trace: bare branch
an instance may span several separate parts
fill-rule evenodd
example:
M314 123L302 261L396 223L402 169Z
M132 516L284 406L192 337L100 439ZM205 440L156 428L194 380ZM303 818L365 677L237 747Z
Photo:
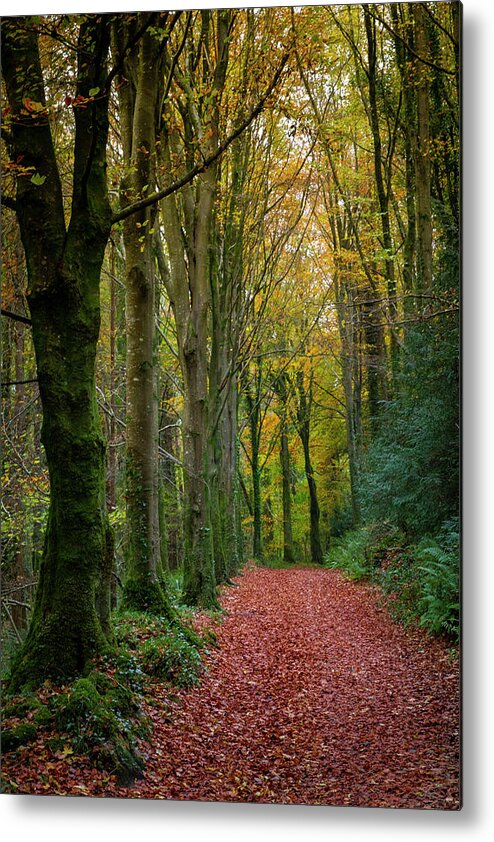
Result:
M5 309L1 308L1 315L5 316L11 319L19 322L24 324L31 325L32 323L30 318L23 316L19 314L12 313L12 312Z
M273 92L281 76L289 57L289 49L283 57L277 70L269 86L258 103L245 120L220 144L215 152L194 167L182 177L167 187L128 206L113 214L111 221L112 225L138 212L173 194L188 184L198 175L204 172L221 157L229 147L245 130L261 112L266 102Z

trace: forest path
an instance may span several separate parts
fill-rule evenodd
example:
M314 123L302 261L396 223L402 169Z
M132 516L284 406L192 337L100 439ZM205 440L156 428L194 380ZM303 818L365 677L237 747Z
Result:
M397 627L378 604L373 586L348 582L336 570L304 568L278 570L248 567L236 580L238 587L224 588L221 601L228 614L218 630L219 649L212 649L200 684L178 695L165 719L159 707L150 710L155 726L144 778L128 790L131 797L229 801L450 809L459 807L458 766L458 671L441 644Z

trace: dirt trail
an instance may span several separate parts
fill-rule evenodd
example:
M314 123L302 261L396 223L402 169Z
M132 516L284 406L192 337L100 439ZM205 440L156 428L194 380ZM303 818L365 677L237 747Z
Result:
M198 686L180 693L171 704L168 717L157 707L150 712L156 725L145 776L128 791L129 797L448 809L459 808L458 766L459 676L446 648L417 632L409 633L394 625L379 606L373 587L347 582L338 571L313 569L274 570L249 567L236 581L238 587L225 588L221 603L228 613L218 630L219 648L211 650L207 669Z

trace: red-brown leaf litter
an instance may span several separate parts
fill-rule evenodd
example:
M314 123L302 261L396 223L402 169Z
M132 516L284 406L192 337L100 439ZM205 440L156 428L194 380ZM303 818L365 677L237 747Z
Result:
M338 805L455 810L459 808L459 666L444 643L395 625L380 602L374 586L349 582L336 570L307 568L275 569L247 567L232 587L223 588L221 600L226 616L217 629L219 647L210 649L199 685L172 694L164 684L157 684L147 709L155 725L151 741L143 747L147 765L142 779L128 787L118 787L112 777L86 767L76 758L46 757L46 748L31 744L15 770L3 770L17 779L20 792L191 800L203 800L318 805ZM40 782L38 750L45 755L44 778Z

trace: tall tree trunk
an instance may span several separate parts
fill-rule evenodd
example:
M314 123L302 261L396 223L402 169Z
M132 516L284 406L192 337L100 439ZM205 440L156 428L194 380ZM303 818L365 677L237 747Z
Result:
M125 220L123 225L126 269L126 433L126 530L125 547L126 569L123 600L126 606L138 610L148 610L158 614L171 612L159 579L161 557L160 550L158 425L158 411L155 312L156 293L153 248L153 229L154 209L146 208ZM155 125L160 89L160 62L159 42L152 30L144 32L134 52L126 57L124 68L128 81L120 85L121 122L125 165L126 169L122 191L125 201L131 202L145 196L155 183L156 151ZM125 19L116 25L114 36L117 55L125 55L127 51L128 27ZM134 23L138 30L148 17L144 13L136 15ZM159 15L154 15L154 26L159 25Z
M210 608L216 605L215 576L212 547L209 488L208 403L208 336L207 247L211 209L200 203L198 210L199 221L191 243L194 267L185 257L182 239L182 230L176 197L172 196L162 202L162 215L170 260L170 272L168 278L168 291L176 322L179 357L184 385L183 434L184 481L184 527L185 547L184 570L184 597L187 602ZM166 138L163 134L162 153L164 160L169 160ZM207 198L211 203L214 192L209 188Z
M280 426L280 463L282 483L283 534L283 562L290 564L295 562L292 525L291 498L291 464L288 439L288 392L286 374L283 370L273 381L273 389L277 395L279 402L278 414Z
M169 570L175 570L181 566L183 558L183 551L182 546L183 540L181 494L177 463L179 456L179 450L177 438L177 421L176 417L169 408L169 403L173 396L172 386L165 380L162 390L162 404L160 426L160 439L161 447L164 453L160 456L163 509L165 513L167 565Z
M324 560L320 532L320 509L318 501L317 488L310 453L310 428L312 397L312 376L307 393L305 388L303 372L299 370L296 377L296 384L298 396L297 417L297 429L303 446L305 470L309 493L310 505L310 537L311 559L314 564L322 564Z
M291 500L291 485L290 456L288 442L288 437L286 427L286 418L282 418L281 421L282 426L280 440L280 461L282 477L282 495L283 517L283 559L285 563L290 564L295 562L292 525Z
M415 99L409 70L412 58L406 45L412 40L412 26L409 19L408 4L391 4L391 11L394 28L398 33L400 26L400 12L402 29L405 39L395 36L395 51L402 84L404 109L403 133L404 141L407 224L403 252L404 313L406 318L416 310L413 294L415 289L415 257L416 235L414 132L414 127L416 119L415 104Z
M359 411L355 398L354 379L353 375L357 350L354 343L356 312L353 296L337 270L334 281L336 306L341 347L341 360L342 376L345 399L345 418L350 479L350 486L353 526L360 524L361 516L359 494L359 458L357 432L358 423L357 416Z
M162 201L162 215L170 262L168 291L176 322L179 357L184 385L183 435L184 449L184 514L186 550L184 568L184 601L209 608L217 606L211 515L210 458L209 358L210 254L213 210L218 180L218 165L214 162L199 176L195 185L189 185L182 191L181 204L174 195ZM180 131L176 124L177 116L169 107L165 108L166 120L162 127L161 157L168 166L175 155L187 170L193 164L198 148L204 158L211 157L218 148L219 102L224 85L228 58L228 34L230 11L221 10L214 14L204 9L201 13L201 27L199 43L193 42L194 31L189 31L190 49L186 59L186 73L180 75L180 85L184 92L184 100L179 108L182 124ZM206 85L210 92L207 98L198 95L196 88ZM190 57L198 49L196 62L190 65ZM172 66L172 59L168 55L168 64Z
M372 18L367 4L363 4L368 53L368 80L370 125L373 139L374 165L374 172L381 224L382 236L382 244L385 252L384 261L384 272L386 280L390 322L390 349L392 372L396 377L398 366L398 345L393 327L397 317L396 285L394 259L392 255L393 244L392 240L389 207L389 203L391 156L391 149L387 149L386 160L386 168L383 167L383 152L377 100L377 80L376 76L377 60L377 43L375 22ZM391 145L391 137L389 143Z
M262 532L261 476L260 459L260 447L261 427L260 418L261 414L260 405L260 399L262 379L262 369L260 364L255 374L255 391L253 395L249 383L244 383L244 392L247 405L251 450L250 459L252 482L252 507L253 529L253 542L252 551L254 560L261 564L263 559Z
M226 525L232 522L226 488L228 467L226 457L228 429L226 423L226 407L230 383L227 354L225 343L228 329L228 314L224 312L225 287L221 284L225 277L220 277L219 264L219 238L215 235L211 250L210 281L211 303L211 353L209 369L209 388L208 397L209 419L209 477L211 493L211 520L216 583L228 581L229 557L231 534Z
M109 442L107 463L107 497L108 509L111 513L116 507L116 489L117 467L116 438L116 415L117 411L116 398L116 287L115 245L111 244L110 272L110 352L109 369L110 409L111 413L109 421Z
M20 178L17 185L17 212L26 259L29 285L28 296L43 415L42 437L50 476L50 504L40 576L30 628L14 664L11 683L14 688L41 682L48 678L65 679L81 672L90 659L107 649L109 634L109 533L105 497L105 448L100 426L95 389L95 360L100 321L99 286L101 266L110 229L110 212L106 184L106 145L108 126L108 98L106 93L85 108L75 107L74 183L69 229L65 225L61 185L51 134L34 22L9 18L2 21L2 69L13 117L13 152L45 180L40 184ZM80 24L77 94L88 99L90 89L104 90L106 77L105 66L109 43L108 18L91 15ZM21 114L25 98L42 105L35 118Z
M367 399L370 435L372 439L378 434L382 402L388 399L386 376L386 356L384 334L382 323L382 315L380 303L376 298L376 291L366 285L362 292L362 318L365 343L365 352L364 356L367 386Z
M212 247L214 258L211 262L211 351L209 387L210 439L212 447L212 467L211 478L214 498L213 511L217 514L213 523L213 538L217 579L227 578L238 568L241 542L238 529L237 431L238 419L238 380L237 373L239 348L241 288L243 281L243 234L245 209L242 204L242 193L247 175L247 163L249 151L249 135L244 135L234 144L231 169L231 181L223 235L218 232L218 223Z
M417 230L417 256L418 260L417 277L419 292L428 292L432 286L432 235L431 190L430 141L430 131L428 66L417 58L416 63L416 71L418 79L416 95L417 101L417 138L415 147ZM418 56L427 60L428 55L427 38L427 13L422 3L412 3L415 40L415 51Z
M25 343L25 326L13 323L14 363L14 380L16 381L12 412L15 423L15 439L29 443L29 451L32 446L32 437L29 433L28 428L29 423L25 405L26 397L26 388L23 382L26 376L24 363ZM32 524L28 509L26 510L24 497L20 495L14 502L17 517L22 525L22 529L15 542L14 552L13 576L16 584L22 585L32 573L31 565L32 549ZM12 605L12 620L16 629L25 629L27 625L27 609L18 599L19 603ZM27 460L30 452L26 452Z

